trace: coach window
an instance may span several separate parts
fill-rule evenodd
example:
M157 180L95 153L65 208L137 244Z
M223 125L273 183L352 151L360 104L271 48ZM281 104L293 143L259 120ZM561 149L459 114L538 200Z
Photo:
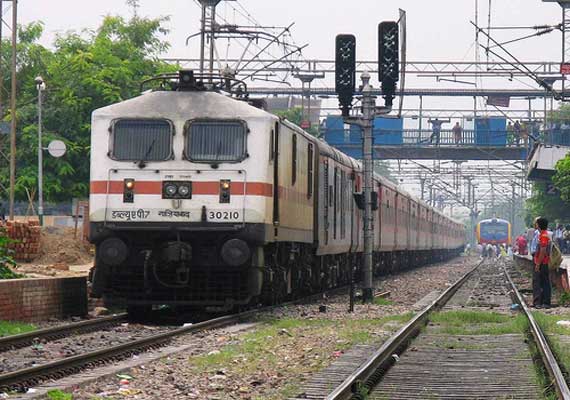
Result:
M308 147L308 151L307 184L307 198L311 199L313 192L314 169L314 155L313 144L309 142Z
M292 185L295 185L297 178L297 135L293 135L292 138L292 165L291 163L292 169L292 175L291 173L292 181Z
M248 131L246 124L242 121L232 120L192 120L187 123L185 128L186 142L184 155L187 160L200 163L213 163L226 162L233 163L243 161L247 156L247 142L246 138Z
M111 128L111 147L109 155L113 160L124 161L138 161L142 163L146 161L165 161L171 159L173 155L172 144L172 140L174 132L173 126L170 121L159 119L121 119L113 122Z

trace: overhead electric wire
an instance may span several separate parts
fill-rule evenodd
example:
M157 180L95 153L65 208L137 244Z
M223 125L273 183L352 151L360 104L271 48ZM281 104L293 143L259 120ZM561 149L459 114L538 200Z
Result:
M549 92L553 94L556 99L560 99L561 95L556 91L554 90L552 86L547 83L528 68L525 64L521 62L510 52L503 46L494 39L489 35L488 36L491 41L495 44L516 62L517 64L513 63L490 49L486 49L502 60L506 62L512 66L516 69L530 77L538 83L542 87ZM479 28L475 23L471 21L471 25L472 23L478 31L486 35L483 29Z

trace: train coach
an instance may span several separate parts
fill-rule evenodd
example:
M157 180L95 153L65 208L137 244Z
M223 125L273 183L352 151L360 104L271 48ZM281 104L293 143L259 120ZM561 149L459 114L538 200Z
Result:
M142 315L156 304L222 310L259 303L272 303L349 282L353 266L359 266L363 249L362 214L353 195L362 191L362 169L361 164L287 121L254 106L243 95L245 87L242 83L213 77L199 77L188 70L178 74L158 77L161 89L94 111L92 118L90 203L90 240L96 247L96 260L92 272L93 296L126 303L130 314ZM379 274L450 257L462 250L465 241L464 227L401 189L383 177L375 174L374 181L378 201L374 216L375 238L374 269Z

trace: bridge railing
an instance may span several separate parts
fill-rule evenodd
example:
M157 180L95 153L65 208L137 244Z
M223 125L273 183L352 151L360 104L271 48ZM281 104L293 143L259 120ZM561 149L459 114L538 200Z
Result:
M375 145L426 147L433 146L476 147L486 146L491 147L510 147L527 148L533 144L533 138L523 132L517 135L514 132L505 130L496 131L490 130L462 130L461 134L456 136L452 130L441 130L438 134L432 130L406 129L402 130L374 129L373 134ZM332 145L360 144L361 139L360 132L356 132L348 130L327 130L325 134L325 139Z

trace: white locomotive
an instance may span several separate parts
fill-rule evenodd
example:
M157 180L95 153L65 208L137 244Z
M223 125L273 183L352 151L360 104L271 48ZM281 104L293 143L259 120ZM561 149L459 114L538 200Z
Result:
M291 123L222 92L225 88L234 93L243 94L240 86L223 79L196 76L190 71L181 71L178 76L161 76L162 86L169 85L171 90L158 90L94 111L92 121L90 202L90 240L96 247L96 260L93 272L93 295L126 302L130 313L138 314L157 304L193 306L226 309L255 302L273 302L349 282L352 265L358 265L362 249L362 216L352 195L361 191L361 164ZM398 188L380 176L374 176L379 205L375 215L375 272L380 273L445 258L459 251L464 243L464 227Z

